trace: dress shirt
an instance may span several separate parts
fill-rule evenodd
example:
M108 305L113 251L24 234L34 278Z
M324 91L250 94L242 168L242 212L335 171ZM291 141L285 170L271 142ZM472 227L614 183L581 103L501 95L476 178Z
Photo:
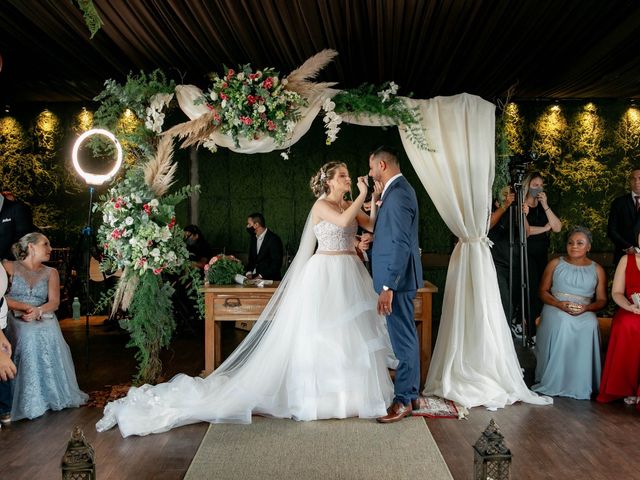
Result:
M402 176L402 173L400 173L389 179L389 180L385 185L382 192L380 199L382 200L383 197L388 188L392 183L394 181L398 178Z

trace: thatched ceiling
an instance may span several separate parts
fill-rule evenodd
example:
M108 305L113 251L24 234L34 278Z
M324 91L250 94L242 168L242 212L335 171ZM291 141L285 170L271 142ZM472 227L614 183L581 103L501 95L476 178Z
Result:
M322 73L322 80L336 80L342 88L394 79L401 87L401 95L411 91L420 98L468 92L490 99L503 98L512 85L515 98L640 98L640 2L636 0L439 0L93 0L105 26L91 40L76 0L3 0L0 4L0 101L7 103L26 101L87 101L101 91L105 78L123 80L129 71L162 69L181 83L205 85L208 71L221 71L223 66L250 63L257 67L272 66L286 74L322 48L335 48L341 55Z

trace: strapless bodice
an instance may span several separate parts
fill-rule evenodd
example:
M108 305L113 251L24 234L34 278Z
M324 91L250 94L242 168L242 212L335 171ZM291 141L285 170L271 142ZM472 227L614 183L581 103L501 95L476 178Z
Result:
M318 243L318 251L341 251L354 250L354 238L357 231L357 225L355 222L351 225L346 227L341 227L324 220L313 226Z

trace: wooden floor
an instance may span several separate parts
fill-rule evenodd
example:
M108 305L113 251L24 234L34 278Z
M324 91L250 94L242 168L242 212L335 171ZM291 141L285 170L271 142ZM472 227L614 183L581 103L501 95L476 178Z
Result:
M492 413L482 408L473 408L467 420L428 419L427 423L455 479L472 479L473 455L472 446L492 417L498 423L513 454L512 479L640 479L640 456L636 440L640 437L640 414L622 403L601 405L594 402L556 399L554 406L543 407L518 404ZM98 434L93 427L102 414L99 408L84 407L49 413L36 420L16 422L0 431L0 479L60 479L60 461L73 426L79 425L96 451L97 478L101 480L144 479L182 479L208 427L203 424L186 426L164 434L122 439L117 429ZM127 335L117 331L110 331L96 320L90 328L90 361L87 367L84 323L65 320L62 324L65 336L72 350L81 387L88 391L130 380L135 367L132 350L125 348ZM202 335L176 338L164 358L168 377L180 371L194 375L203 368ZM228 354L243 334L232 328L223 332L224 354ZM522 363L526 366L531 360L523 353ZM411 448L411 439L407 439L406 448Z

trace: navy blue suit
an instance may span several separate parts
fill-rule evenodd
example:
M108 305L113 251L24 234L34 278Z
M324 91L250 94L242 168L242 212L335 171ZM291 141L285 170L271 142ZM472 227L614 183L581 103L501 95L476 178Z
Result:
M383 285L393 290L392 313L386 317L391 343L399 363L396 371L394 387L395 401L408 404L419 395L420 379L419 345L414 318L414 307L413 302L418 288L424 286L418 240L418 206L415 191L402 175L393 181L384 193L376 220L371 258L374 287L379 294L382 290Z

